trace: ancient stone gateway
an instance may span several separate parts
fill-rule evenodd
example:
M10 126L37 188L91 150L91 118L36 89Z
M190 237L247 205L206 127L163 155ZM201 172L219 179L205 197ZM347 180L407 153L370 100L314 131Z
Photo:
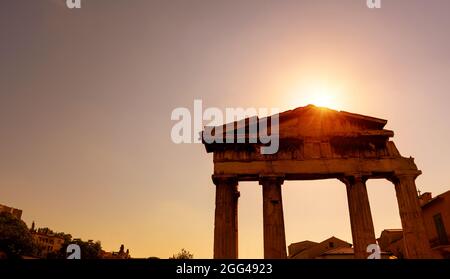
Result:
M264 258L287 258L281 186L285 180L339 179L346 186L355 258L367 258L366 246L376 243L366 184L366 180L383 178L392 182L395 187L401 221L403 229L406 258L431 258L431 251L425 230L418 201L415 178L422 173L417 169L413 158L402 157L393 142L388 139L394 136L393 131L385 130L386 120L346 112L320 108L311 105L284 112L279 114L279 128L280 144L279 151L272 155L263 155L259 152L261 143L208 143L204 142L207 152L213 152L214 166L213 182L216 186L214 241L214 258L219 259L227 258L231 259L238 258L238 200L239 196L238 181L258 181L262 187L263 205Z

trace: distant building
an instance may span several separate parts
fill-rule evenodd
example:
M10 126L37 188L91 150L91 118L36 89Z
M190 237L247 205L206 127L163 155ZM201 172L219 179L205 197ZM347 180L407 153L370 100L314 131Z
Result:
M118 252L107 252L102 250L101 253L100 258L105 259L130 259L130 256L128 248L125 252L124 245L122 244Z
M19 219L21 219L22 214L22 210L10 207L0 204L0 212L6 212L10 213L14 216Z
M314 259L318 258L323 257L326 252L340 248L351 248L352 244L344 241L333 236L319 243L307 240L289 245L288 249L289 253L289 258L298 259Z
M383 230L380 236L377 240L380 247L382 251L385 251L391 253L397 258L401 259L404 258L404 250L403 233L402 229L387 229Z
M354 251L352 247L340 247L338 248L329 250L316 257L316 259L354 259Z
M337 248L351 248L352 246L351 244L336 237L333 236L321 242L316 242L307 240L291 244L288 248L289 252L289 258L294 259L312 259L323 258L325 253L329 251L334 250Z
M427 234L430 241L430 244L433 250L445 258L450 258L450 208L450 190L433 198L432 197L431 193L427 192L423 194L419 197L420 205L421 203L422 212Z
M295 259L355 259L354 252L351 244L347 242L337 238L333 236L321 242L317 242L309 241L308 240L291 244L288 248L289 255L288 258ZM381 252L381 258L385 259L389 258L390 254L385 252Z
M40 258L47 258L48 254L53 253L58 253L61 249L65 241L64 234L60 233L56 233L51 230L47 228L40 228L35 231L35 226L34 221L30 230L31 234L32 234L33 240L37 247L38 248L37 255Z
M426 231L430 244L435 256L439 258L450 258L450 226L450 190L433 198L430 192L424 193L418 197L421 208ZM397 229L393 230L384 230L381 234L378 240L380 246L382 250L392 252L397 258L403 258L404 253L403 236L401 229Z

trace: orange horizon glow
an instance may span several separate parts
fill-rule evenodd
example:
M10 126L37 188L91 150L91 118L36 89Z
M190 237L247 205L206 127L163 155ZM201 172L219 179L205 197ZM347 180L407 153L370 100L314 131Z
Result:
M450 1L392 0L381 9L368 9L362 1L194 1L113 1L103 0L91 1L81 9L73 10L55 1L4 1L0 10L1 30L7 37L2 44L0 86L0 203L23 210L23 220L30 226L31 222L87 240L100 240L105 251L117 250L123 243L133 257L169 257L183 248L193 253L195 258L212 258L213 248L215 186L212 181L213 157L201 144L174 144L169 137L174 123L169 116L176 107L191 107L194 99L201 99L205 107L278 108L280 112L310 105L387 119L386 129L396 131L393 140L403 156L412 156L423 173L417 180L418 188L436 195L448 190L450 146L449 111L450 38L448 34ZM346 241L352 242L345 184L336 180L286 181L283 185L283 203L286 231L286 244L306 240L321 241L333 235ZM239 258L263 258L262 187L256 182L239 183ZM394 187L387 180L369 180L368 189L376 236L383 230L401 227Z
M318 107L324 108L328 108L338 110L342 108L342 89L337 86L327 82L320 81L320 77L319 74L315 80L308 80L299 82L298 84L291 87L285 95L286 103L294 107L290 108L300 107L310 105L314 105Z

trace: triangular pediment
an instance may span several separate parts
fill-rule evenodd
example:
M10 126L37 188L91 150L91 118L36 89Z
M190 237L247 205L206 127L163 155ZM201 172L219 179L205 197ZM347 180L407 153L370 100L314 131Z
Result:
M279 117L279 129L281 138L298 137L315 137L346 136L369 135L389 135L393 132L383 129L387 122L387 120L342 111L338 111L326 108L317 107L312 104L307 106L298 108L280 113Z
M311 105L290 110L278 113L278 128L280 139L328 138L334 138L338 137L342 138L369 137L381 137L386 139L394 135L393 131L383 129L388 120L348 112L319 107ZM237 128L246 126L246 137L249 138L249 118L240 121L234 122L234 126L230 124L211 128L221 132L225 138L227 134L236 134ZM265 121L270 130L271 123L270 118L274 116L270 116L267 118L257 118L256 116L257 121Z

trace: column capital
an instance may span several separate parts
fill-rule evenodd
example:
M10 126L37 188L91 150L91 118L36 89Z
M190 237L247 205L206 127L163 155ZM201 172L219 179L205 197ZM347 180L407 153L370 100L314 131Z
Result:
M233 186L239 185L238 184L238 179L237 175L231 175L217 174L213 174L212 177L213 182L216 186L220 184L227 184Z
M259 184L262 185L265 183L276 183L282 185L284 182L284 178L286 177L282 174L271 174L265 175L267 174L263 174L259 176Z
M392 183L396 185L400 183L401 181L406 179L410 179L414 181L418 176L422 174L422 171L418 170L414 170L412 171L395 171L393 174L386 178L388 180L392 182Z
M357 183L357 182L366 183L366 181L370 178L371 174L369 173L346 173L341 176L341 177L337 178L342 182L347 185L351 185Z

